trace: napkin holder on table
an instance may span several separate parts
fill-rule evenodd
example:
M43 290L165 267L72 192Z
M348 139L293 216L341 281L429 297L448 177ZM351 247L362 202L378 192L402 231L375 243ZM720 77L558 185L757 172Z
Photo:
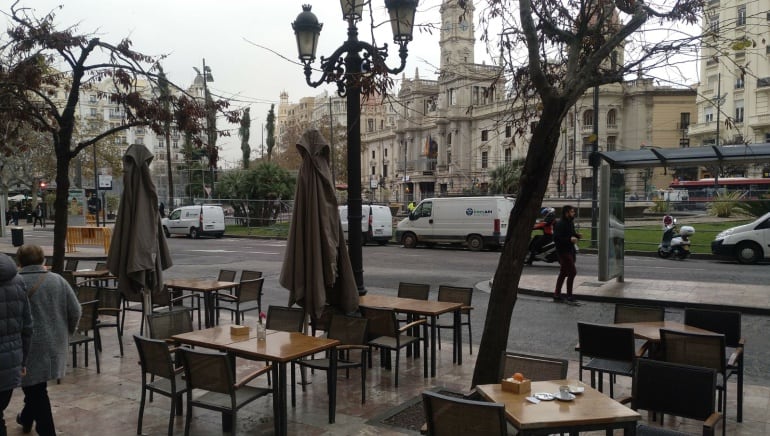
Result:
M527 379L520 381L511 378L507 378L502 380L501 384L503 390L517 394L522 394L527 393L531 391L531 380Z
M248 326L236 325L231 325L230 328L230 334L233 336L241 336L248 335L249 333L249 328Z

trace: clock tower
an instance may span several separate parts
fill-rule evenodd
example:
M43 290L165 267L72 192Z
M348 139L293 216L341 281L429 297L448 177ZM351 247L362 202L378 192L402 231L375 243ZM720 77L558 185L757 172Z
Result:
M471 0L444 0L440 9L441 16L440 49L441 53L440 66L441 70L453 65L474 64L474 46L475 42L473 21L475 8Z

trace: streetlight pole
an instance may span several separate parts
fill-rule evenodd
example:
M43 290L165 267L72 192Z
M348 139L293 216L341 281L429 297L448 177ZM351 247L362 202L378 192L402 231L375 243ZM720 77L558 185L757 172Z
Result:
M303 5L303 11L292 24L296 37L300 60L302 61L307 84L312 87L317 87L324 83L336 83L339 97L346 97L347 117L347 136L348 222L353 223L362 222L360 134L360 100L362 83L372 79L375 74L398 74L406 67L407 45L411 40L414 18L418 0L385 0L385 5L388 10L395 43L399 45L400 66L392 70L385 63L387 52L387 46L379 47L358 40L358 31L356 23L362 16L364 0L342 0L341 5L344 19L348 22L348 40L329 57L321 57L322 78L315 82L311 80L312 64L315 59L318 40L322 25L311 11L311 5ZM366 293L363 281L362 246L361 226L349 226L348 249L358 291L362 295Z
M216 119L216 114L212 101L210 106L210 97L207 86L207 82L212 82L214 81L211 68L206 65L204 57L202 60L202 73L204 93L204 106L206 110L207 128L207 137L209 157L209 165L211 176L211 187L209 195L209 198L213 199L214 193L216 158L212 158L211 154L216 152L216 129L215 125Z
M95 226L99 228L99 202L98 187L99 189L98 182L97 168L96 157L96 141L93 145L93 160L94 182L94 196L95 214L94 212L95 218Z

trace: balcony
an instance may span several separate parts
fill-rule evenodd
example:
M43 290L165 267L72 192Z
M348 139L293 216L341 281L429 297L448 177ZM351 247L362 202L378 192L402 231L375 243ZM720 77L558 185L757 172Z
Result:
M766 128L770 127L770 114L760 114L762 115L757 115L749 117L748 120L749 127L753 129L757 129Z

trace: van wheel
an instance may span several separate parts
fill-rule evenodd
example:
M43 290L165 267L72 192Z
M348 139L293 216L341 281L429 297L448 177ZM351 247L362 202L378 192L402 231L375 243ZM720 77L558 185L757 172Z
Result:
M171 236L169 231L167 227L163 226L163 231L166 238L170 238Z
M762 250L760 246L753 242L747 241L743 241L737 245L736 249L737 259L740 263L745 264L752 264L757 262L762 256Z
M194 239L198 239L200 236L198 228L194 227L193 227L190 229L189 236Z
M379 240L377 241L378 245L383 246L387 245L389 241L387 240Z
M416 248L417 244L417 239L415 234L411 233L405 233L402 237L401 242L405 248Z
M472 235L467 238L467 242L468 248L472 251L481 251L484 247L483 239L478 235Z

